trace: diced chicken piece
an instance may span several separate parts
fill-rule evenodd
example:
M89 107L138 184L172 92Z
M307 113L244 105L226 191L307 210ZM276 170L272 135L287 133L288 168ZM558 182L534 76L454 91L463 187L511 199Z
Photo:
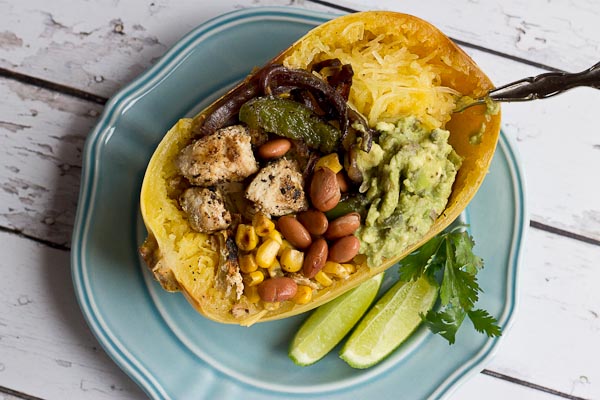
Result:
M176 162L179 170L192 184L200 186L210 186L227 181L239 182L258 171L258 164L254 156L251 146L251 138L246 128L240 125L235 125L218 130L213 134L199 139L182 150Z
M179 200L181 206L183 210L187 215L190 226L196 231L206 233L210 233L226 229L231 225L231 215L226 208L222 197L219 193L206 188L193 187L184 191Z
M246 191L246 197L255 203L261 211L273 216L280 216L301 211L308 209L308 205L303 187L304 185L304 180L296 162L285 159L279 159L262 168L249 185Z

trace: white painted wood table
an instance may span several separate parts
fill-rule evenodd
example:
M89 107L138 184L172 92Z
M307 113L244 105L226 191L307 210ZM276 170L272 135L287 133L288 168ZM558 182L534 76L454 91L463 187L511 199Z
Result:
M215 16L238 8L270 5L291 6L335 12L378 8L408 12L434 23L455 40L477 61L497 85L551 70L578 71L600 61L600 2L596 0L504 0L404 1L380 0L376 6L367 0L338 2L338 10L318 1L223 0L216 2L189 0L120 1L116 0L0 0L0 291L0 399L140 399L146 396L104 353L86 325L76 303L70 277L69 248L80 180L82 147L107 98L157 60L177 40L194 27ZM489 366L454 392L452 399L600 399L600 122L600 90L576 89L552 99L503 107L503 130L516 141L525 168L531 220L520 274L519 309L514 323Z

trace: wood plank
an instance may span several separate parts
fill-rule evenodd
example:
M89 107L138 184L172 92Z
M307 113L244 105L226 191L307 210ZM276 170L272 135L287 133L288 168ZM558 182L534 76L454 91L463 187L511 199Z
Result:
M0 400L44 400L37 397L27 394L20 392L4 387L0 387Z
M11 234L0 232L0 247L3 255L0 265L2 276L0 283L0 386L45 399L141 399L146 398L141 391L106 355L90 332L77 305L71 281L68 251L57 250Z
M2 143L0 151L0 226L20 231L25 234L61 245L68 245L75 216L81 169L81 156L85 139L101 111L101 106L57 93L5 79L0 79L0 95L4 100L0 106L0 136Z
M0 391L0 400L24 400L24 398L22 397L18 397L10 393L4 393Z
M23 398L21 397L17 397L13 395L6 393L0 393L0 400L23 400Z
M176 7L158 1L149 3L141 0L122 2L95 0L91 2L60 0L50 2L36 0L34 5L30 2L17 2L0 4L0 13L3 17L3 26L0 33L0 66L9 69L107 97L153 64L163 53L188 32L201 23L222 14L254 3L229 0L217 2L198 2L194 0L178 1ZM22 23L23 15L27 15L27 24Z
M0 32L0 66L107 97L151 65L176 41L193 28L208 19L237 8L268 5L290 5L289 0L273 0L202 2L191 0L177 1L177 8L158 1L149 3L141 0L118 2L103 0L73 2L69 0L44 1L35 0L27 2L0 3L0 13L3 17L3 26ZM600 3L588 0L566 2L549 2L545 0L477 2L466 0L423 2L397 2L392 0L378 2L378 8L387 8L412 13L434 23L449 35L458 39L534 61L569 70L576 70L593 65L600 44L596 23L600 16ZM366 0L339 3L361 9L373 8L372 3ZM300 1L292 5L315 9L330 10L307 1ZM26 14L28 23L22 22Z
M600 398L600 343L598 339L600 332L600 293L597 289L597 284L600 280L600 247L537 230L531 228L526 239L526 251L519 277L519 305L514 325L506 334L498 353L487 368L514 377L562 392L587 399Z

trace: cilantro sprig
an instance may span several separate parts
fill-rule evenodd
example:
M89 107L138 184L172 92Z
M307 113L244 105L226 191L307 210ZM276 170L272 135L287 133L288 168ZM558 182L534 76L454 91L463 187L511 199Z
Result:
M501 336L501 329L496 319L485 310L474 308L482 291L477 281L476 275L479 270L483 268L483 260L473 253L474 239L464 230L464 226L459 226L436 236L412 254L401 260L399 272L400 280L407 281L415 280L424 275L435 281L441 282L439 286L440 308L436 310L431 310L420 316L431 331L444 337L450 344L454 344L456 334L465 318L469 318L477 331L491 337Z

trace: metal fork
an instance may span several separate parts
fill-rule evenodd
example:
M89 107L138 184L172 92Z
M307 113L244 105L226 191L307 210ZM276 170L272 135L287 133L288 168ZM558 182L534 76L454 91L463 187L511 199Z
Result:
M486 96L474 100L460 106L453 112L460 112L474 105L484 104L490 100L497 102L519 102L547 98L564 92L575 87L586 86L600 89L600 62L587 69L578 73L552 72L526 78L513 82L489 91Z

